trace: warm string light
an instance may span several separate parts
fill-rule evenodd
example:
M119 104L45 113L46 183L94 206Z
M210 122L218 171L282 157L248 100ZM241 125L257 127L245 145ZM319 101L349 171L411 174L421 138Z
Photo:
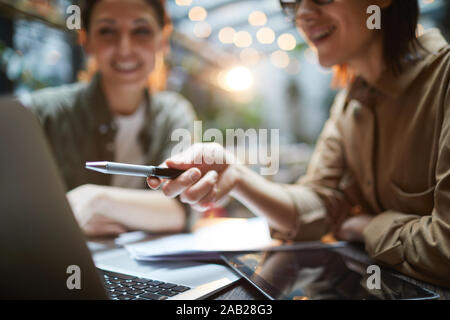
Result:
M238 66L226 71L219 72L218 77L218 82L221 87L226 90L233 92L241 92L250 89L253 83L253 77L249 69L243 66Z
M179 6L190 6L192 4L192 0L176 0L175 3Z
M295 49L295 48L297 44L295 37L291 34L287 33L281 34L278 38L277 42L280 49L287 51L291 51L291 50Z
M201 21L205 20L207 16L207 12L205 8L198 6L191 8L188 15L190 20L193 21Z
M267 27L264 27L259 30L258 31L256 36L258 41L262 44L270 44L274 42L275 38L275 34L273 30L271 28Z
M249 15L248 20L249 24L253 26L262 26L266 24L267 22L267 17L265 13L260 11L254 11Z
M236 33L234 37L234 43L238 48L242 48L249 47L252 43L253 41L251 36L249 32L245 31L240 31Z
M211 25L209 23L205 22L199 22L195 24L193 31L195 36L199 38L208 38L210 35L212 31Z
M225 44L229 44L233 43L236 32L233 28L229 27L223 27L219 32L218 36L220 41Z

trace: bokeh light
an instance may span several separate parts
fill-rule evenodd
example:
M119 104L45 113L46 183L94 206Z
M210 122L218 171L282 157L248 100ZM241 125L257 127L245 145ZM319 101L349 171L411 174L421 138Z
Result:
M288 66L290 62L290 59L288 55L285 51L279 50L277 50L271 54L270 59L271 63L276 67L280 68L284 68Z
M240 31L236 33L234 37L234 43L237 47L242 48L249 47L252 43L253 41L251 36L249 32L245 31Z
M192 0L176 0L175 3L179 6L190 6L192 4Z
M209 23L205 22L199 22L195 24L194 29L193 31L195 36L199 38L205 38L209 37L212 31L211 25Z
M233 28L229 27L225 27L220 30L218 35L219 39L222 43L228 44L233 43L236 32Z
M207 16L207 12L205 8L198 6L191 8L189 12L189 19L192 21L201 21L205 20Z
M252 86L253 82L253 76L248 68L242 66L238 66L233 68L226 73L224 78L225 82L225 88L231 91L236 91L236 92L248 90Z
M271 28L265 27L263 28L262 28L258 31L256 36L258 41L263 44L269 44L273 43L275 39L275 35L274 31Z
M292 34L288 33L285 33L279 36L277 41L278 45L282 50L289 51L290 51L296 48L297 42L295 38Z
M248 20L249 24L253 26L262 26L266 24L267 22L267 17L265 13L261 11L254 11L249 15Z

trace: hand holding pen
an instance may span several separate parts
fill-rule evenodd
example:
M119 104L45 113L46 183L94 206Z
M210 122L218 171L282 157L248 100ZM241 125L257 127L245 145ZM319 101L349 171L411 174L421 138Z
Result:
M162 191L166 196L174 198L180 195L180 200L185 203L189 204L195 209L199 211L205 211L226 196L235 187L238 176L238 174L235 166L229 165L235 163L234 158L223 149L220 145L213 143L207 144L198 144L194 145L182 153L166 161L161 165L157 167L151 166L141 166L109 162L86 162L86 168L108 174L120 174L147 177L147 182L150 188L157 189L162 185Z
M199 211L205 211L224 198L236 186L237 176L235 166L230 165L236 161L220 145L213 143L206 144L195 144L185 151L168 160L163 164L170 168L185 171L182 175L170 181L153 177L148 177L147 182L150 188L155 189L164 183L162 190L165 195L171 197L175 197L179 195L182 202L190 204L193 208Z

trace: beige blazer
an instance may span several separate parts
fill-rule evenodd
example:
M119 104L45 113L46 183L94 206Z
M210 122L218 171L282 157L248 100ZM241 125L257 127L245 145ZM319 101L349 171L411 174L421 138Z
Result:
M327 232L335 230L347 216L364 212L376 216L364 231L365 247L370 256L377 261L388 265L406 274L422 280L450 287L450 50L450 46L435 28L418 39L429 52L423 54L422 59L409 63L402 74L396 77L390 73L385 73L375 85L370 86L361 79L356 79L350 87L338 94L313 155L306 175L300 179L296 185L286 186L296 205L298 216L296 232L291 235L272 233L286 239L307 240L317 239Z

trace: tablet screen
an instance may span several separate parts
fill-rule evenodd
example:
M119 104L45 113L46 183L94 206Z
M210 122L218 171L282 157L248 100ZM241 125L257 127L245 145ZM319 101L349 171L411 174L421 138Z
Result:
M405 281L382 268L374 271L366 265L344 256L335 251L328 249L306 249L295 251L259 252L247 253L228 253L223 255L224 260L236 271L258 288L265 295L270 299L283 300L361 299L365 300L380 299L394 300L401 299L435 299L440 296L432 292Z

